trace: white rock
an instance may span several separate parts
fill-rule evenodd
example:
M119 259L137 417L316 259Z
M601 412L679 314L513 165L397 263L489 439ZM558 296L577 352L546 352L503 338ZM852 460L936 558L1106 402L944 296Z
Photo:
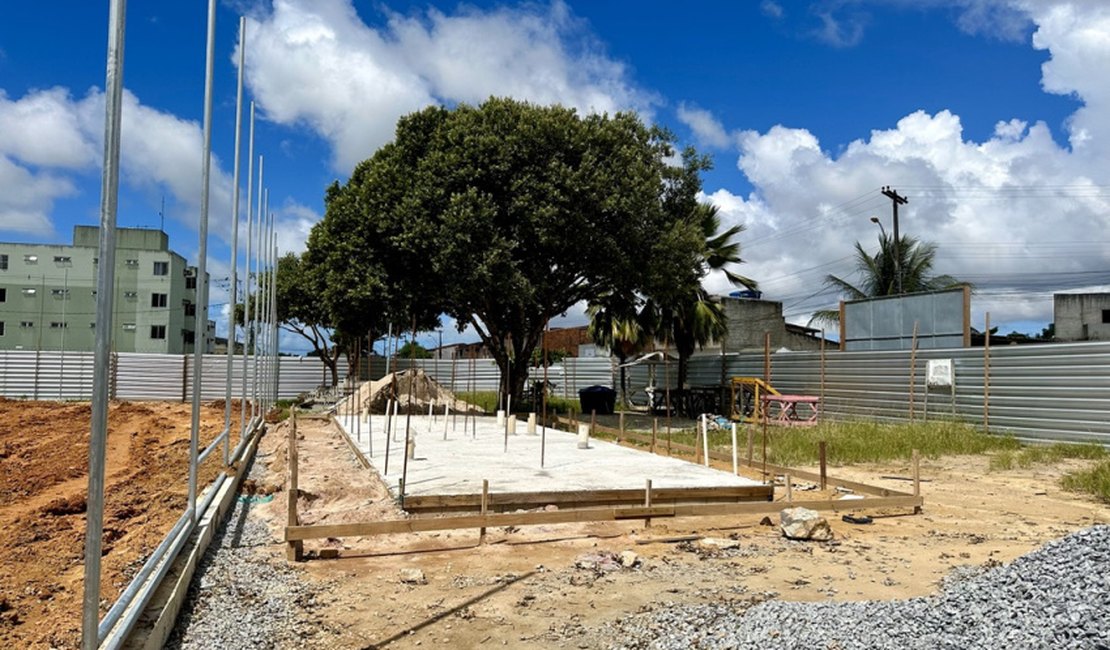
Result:
M804 508L798 507L781 510L780 516L780 528L786 538L797 540L827 541L833 538L831 529L826 519L822 517L815 511Z
M425 575L419 568L404 568L400 570L400 579L402 583L409 584L426 584L427 582Z
M619 558L621 566L625 568L632 568L641 562L637 553L630 550L621 551Z
M730 549L739 548L740 542L737 540L722 538L710 538L709 537L698 540L698 544L703 547L721 549Z

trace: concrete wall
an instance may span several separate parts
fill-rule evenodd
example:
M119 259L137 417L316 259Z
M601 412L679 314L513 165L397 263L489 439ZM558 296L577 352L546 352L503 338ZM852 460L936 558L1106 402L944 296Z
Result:
M722 308L728 321L728 334L723 342L726 352L763 351L765 331L771 333L771 349L776 350L784 348L792 350L818 350L820 345L818 338L787 331L782 310L782 303L774 301L721 297Z
M1054 311L1055 337L1057 341L1103 341L1110 340L1110 293L1095 293L1091 294L1054 294Z

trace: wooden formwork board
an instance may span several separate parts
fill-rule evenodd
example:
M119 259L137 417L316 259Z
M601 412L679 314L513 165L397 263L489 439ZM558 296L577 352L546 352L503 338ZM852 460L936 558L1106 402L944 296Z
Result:
M599 489L592 490L489 493L487 506L490 510L499 511L541 507L551 505L564 509L571 508L635 505L643 503L645 496L645 489ZM656 488L651 491L652 503L660 505L691 503L731 503L757 501L772 501L774 489L772 485L754 485L750 486L699 487L679 488ZM470 511L477 512L481 509L482 494L468 494L405 496L404 509L411 513L440 513Z
M861 499L833 499L784 502L760 502L725 504L660 505L614 508L593 508L569 510L526 512L388 520L374 522L320 525L287 526L285 530L285 541L290 542L335 537L363 537L388 534L409 533L479 528L664 518L767 514L791 507L801 507L821 511L848 511L885 508L917 508L923 506L923 498L919 496L873 497Z

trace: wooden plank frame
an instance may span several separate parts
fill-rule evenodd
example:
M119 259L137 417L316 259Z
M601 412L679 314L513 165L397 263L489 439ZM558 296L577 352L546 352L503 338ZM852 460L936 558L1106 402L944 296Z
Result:
M603 489L595 490L529 492L491 492L488 496L488 511L499 512L555 505L562 509L579 507L628 506L643 504L645 497L645 489ZM652 488L651 498L653 505L668 505L698 503L733 503L759 501L771 501L773 497L773 485L755 485L751 486L700 487L688 488ZM478 493L465 494L406 496L404 510L416 514L459 512L476 512L481 509L482 495Z
M682 503L677 495L691 496L698 490L736 490L745 488L677 488L656 490L648 487L647 498L639 506L574 508L550 511L508 512L482 512L477 514L436 517L420 517L372 522L322 525L299 525L294 503L290 508L290 520L284 531L284 541L289 545L291 560L303 541L333 537L367 536L479 528L538 525L643 519L712 516L771 514L786 507L802 507L814 510L835 512L898 508L911 508L914 514L920 513L924 504L920 491L920 454L913 450L913 493L909 494L856 482L827 477L827 484L872 496L849 499L819 499L794 501L792 493L785 502L772 500L720 503ZM760 463L769 472L784 474L788 482L795 478L820 481L822 476L811 472ZM443 507L469 507L474 495L440 495L435 497L422 497ZM499 496L520 499L529 493L494 495L478 494L480 510L493 509ZM292 481L296 482L295 428L291 436ZM624 438L650 445L650 438L624 431ZM710 458L724 462L731 461L731 455L710 451ZM693 446L674 444L675 448L692 456L697 452ZM603 499L621 490L600 490L592 493ZM640 499L644 498L645 490L628 490ZM352 442L340 426L338 430L353 448ZM752 460L744 460L745 467L756 467ZM668 496L672 497L673 503L658 504ZM608 428L597 427L608 433L621 433ZM543 500L543 493L535 493L536 499ZM773 490L773 485L759 486Z

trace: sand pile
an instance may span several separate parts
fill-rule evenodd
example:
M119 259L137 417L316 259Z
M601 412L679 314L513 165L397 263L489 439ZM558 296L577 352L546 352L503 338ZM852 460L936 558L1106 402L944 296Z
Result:
M379 380L363 382L357 390L354 397L362 409L369 408L372 413L385 413L387 401L393 399L399 402L399 413L407 413L411 409L412 414L426 414L430 403L437 413L441 413L445 405L449 405L452 412L467 412L480 413L484 412L481 408L457 399L453 392L444 387L421 369L410 369L386 375ZM338 411L342 412L343 407L347 405L347 398L338 404Z

